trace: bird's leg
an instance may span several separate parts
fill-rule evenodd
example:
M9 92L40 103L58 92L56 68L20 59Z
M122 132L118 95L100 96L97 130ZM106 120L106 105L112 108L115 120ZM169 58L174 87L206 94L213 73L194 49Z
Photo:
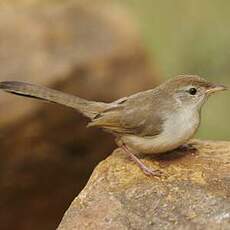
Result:
M145 174L149 176L161 176L161 174L162 174L160 170L154 170L149 168L139 159L131 152L125 144L122 144L121 147L128 155L131 159L132 160L134 161Z

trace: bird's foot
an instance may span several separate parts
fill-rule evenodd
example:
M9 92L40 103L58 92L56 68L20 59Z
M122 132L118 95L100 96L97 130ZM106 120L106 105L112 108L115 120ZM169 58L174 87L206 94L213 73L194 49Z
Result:
M184 144L182 145L178 148L178 149L183 152L195 152L198 150L191 144Z
M140 169L144 172L145 175L150 176L155 176L159 177L162 176L163 172L162 174L162 171L155 169L148 168L147 166L143 164L141 167L139 164Z
M155 170L148 167L139 159L131 152L125 144L124 144L121 146L122 148L128 155L131 159L131 160L135 162L144 173L145 175L150 176L158 176L158 177L162 175L162 172L159 170Z

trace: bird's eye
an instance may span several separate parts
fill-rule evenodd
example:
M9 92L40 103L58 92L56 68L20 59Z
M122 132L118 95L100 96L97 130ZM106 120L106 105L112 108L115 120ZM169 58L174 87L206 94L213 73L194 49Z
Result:
M194 95L197 93L197 89L195 88L191 88L188 90L189 94Z

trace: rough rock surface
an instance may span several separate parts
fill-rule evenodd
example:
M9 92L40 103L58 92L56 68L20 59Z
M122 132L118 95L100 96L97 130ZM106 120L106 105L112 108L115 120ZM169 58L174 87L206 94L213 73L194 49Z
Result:
M47 86L80 96L88 99L109 101L156 85L156 77L151 68L145 51L142 47L135 25L125 10L109 1L94 1L95 5L88 1L74 0L56 1L23 0L19 1L9 0L1 3L0 20L0 80L19 80L28 81ZM12 229L25 230L35 229L52 230L56 228L69 204L83 187L96 164L103 159L113 148L113 140L108 134L96 129L86 129L86 120L75 111L56 105L18 97L0 91L0 195L0 230Z
M127 158L120 149L115 150L113 154L98 165L94 171L88 183L79 196L75 199L66 213L58 229L63 230L117 229L121 230L126 229L160 230L177 229L186 230L207 229L226 230L230 228L230 142L223 142L203 141L193 140L192 144L198 150L185 152L181 150L176 150L154 159L148 157L142 158L148 166L162 170L164 176L160 178L151 178L146 176L138 169L136 165Z

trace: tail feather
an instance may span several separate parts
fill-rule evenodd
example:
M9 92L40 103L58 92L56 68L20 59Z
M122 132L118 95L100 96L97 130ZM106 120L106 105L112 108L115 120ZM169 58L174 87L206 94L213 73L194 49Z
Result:
M24 82L14 81L3 81L5 82L0 82L0 89L10 93L22 96L34 98L60 104L69 107L73 108L77 110L84 115L89 118L92 119L99 113L103 111L103 110L107 108L107 104L102 102L99 102L89 101L76 96L67 94L59 91L36 85Z

